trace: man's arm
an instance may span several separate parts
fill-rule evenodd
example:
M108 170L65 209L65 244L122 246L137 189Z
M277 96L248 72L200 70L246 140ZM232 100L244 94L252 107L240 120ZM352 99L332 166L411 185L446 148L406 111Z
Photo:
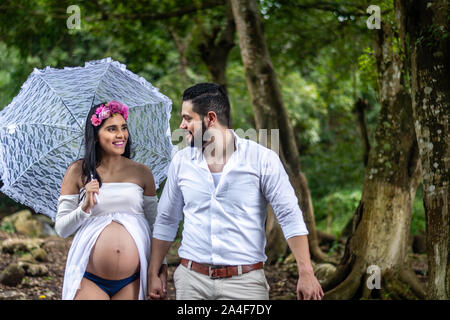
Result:
M296 259L299 277L297 285L297 299L302 300L318 300L322 299L324 294L322 289L316 277L315 277L310 258L309 247L308 242L307 235L303 235L299 236L295 236L288 239L288 244L295 258Z
M307 235L308 231L304 222L303 218L294 189L290 183L288 176L277 154L270 150L262 159L261 176L261 188L264 195L272 207L290 248L296 258L299 274L299 279L297 285L297 299L321 299L323 292L318 281L315 276L312 268L309 251Z
M172 241L166 241L152 238L151 252L150 263L148 270L148 299L163 299L166 297L166 293L165 284L163 284L159 276L160 270L163 260L167 253L171 245Z
M261 160L261 175L260 184L263 195L270 204L279 223L286 240L294 236L307 235L308 231L303 219L302 213L299 207L297 198L288 176L277 154L270 150L264 153Z
M166 280L164 274L160 274L161 268L167 268L162 266L163 260L169 249L171 244L175 238L180 222L182 218L184 202L182 193L177 182L177 155L175 155L169 167L166 183L159 202L157 215L153 230L151 254L149 266L147 271L148 277L148 285L147 290L149 299L163 299L167 296L165 290L166 284Z

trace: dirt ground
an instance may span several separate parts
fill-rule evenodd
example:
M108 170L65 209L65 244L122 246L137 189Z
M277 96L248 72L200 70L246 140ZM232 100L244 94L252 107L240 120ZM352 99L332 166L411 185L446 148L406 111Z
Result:
M42 300L57 300L61 299L62 286L66 260L72 238L66 239L55 237L44 238L45 242L42 246L47 252L47 257L46 261L42 262L48 268L48 274L40 277L25 276L20 284L14 287L0 284L0 299ZM273 265L266 265L265 268L266 277L270 285L270 299L280 299L287 300L296 298L295 291L297 280L297 276L293 270L282 263L277 263ZM425 254L410 254L410 259L411 265L422 282L426 283L427 263ZM173 283L173 273L176 267L177 256L176 255L176 248L172 248L168 259L169 263L168 280L168 295L169 299L175 299L175 289ZM12 254L4 252L0 249L0 272L10 264L18 261L21 253ZM23 236L0 231L0 242L9 238L25 238Z

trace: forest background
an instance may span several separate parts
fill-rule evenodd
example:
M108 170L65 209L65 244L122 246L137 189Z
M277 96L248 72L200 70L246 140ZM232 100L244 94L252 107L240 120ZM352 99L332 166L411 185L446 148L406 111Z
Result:
M409 57L396 13L401 12L401 1L345 1L274 0L242 1L210 0L117 1L113 0L80 1L5 1L0 4L0 109L9 104L34 68L74 66L82 66L87 61L110 57L126 65L128 69L144 77L172 100L171 130L178 128L181 118L181 97L184 89L198 82L216 82L226 87L231 103L233 129L262 128L253 85L249 79L248 56L242 54L244 48L243 27L238 24L239 6L248 6L247 11L257 8L256 15L260 22L264 42L257 56L269 60L279 86L283 108L288 121L281 129L290 127L295 141L288 149L284 144L281 156L289 174L297 171L290 163L291 154L297 154L298 166L306 179L297 183L309 190L318 240L331 239L324 255L312 248L313 259L338 264L342 257L327 258L335 252L342 254L357 226L353 221L361 206L365 181L375 168L370 162L370 151L380 147L376 136L382 126L390 126L382 111L385 70L380 61L380 48L388 48L391 55L406 61ZM408 225L408 245L412 246L414 236L425 236L427 226L425 213L423 181L420 177L413 191ZM1 193L0 211L4 217L23 207ZM268 256L272 262L283 261L288 252L286 247L278 248L269 241L268 246L275 251ZM402 86L410 93L411 66L405 62ZM443 30L436 30L448 44L448 18ZM385 141L381 144L384 152L389 153L397 146ZM386 26L390 28L389 47L383 47L382 34L387 35ZM269 229L266 234L277 244L277 236ZM330 290L345 278L327 283ZM381 19L379 26L373 15L378 12ZM396 170L395 164L387 162L386 168ZM282 129L279 140L287 139ZM375 4L379 11L367 9ZM354 289L348 298L357 295ZM408 1L403 1L404 8L409 6Z

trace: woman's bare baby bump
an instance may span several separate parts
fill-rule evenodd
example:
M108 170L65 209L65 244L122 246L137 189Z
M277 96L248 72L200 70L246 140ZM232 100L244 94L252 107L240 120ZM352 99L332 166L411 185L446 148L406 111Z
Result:
M134 240L124 226L119 223L113 221L102 230L91 252L88 265L86 271L94 274L102 278L110 280L119 280L130 276L139 270L139 253Z

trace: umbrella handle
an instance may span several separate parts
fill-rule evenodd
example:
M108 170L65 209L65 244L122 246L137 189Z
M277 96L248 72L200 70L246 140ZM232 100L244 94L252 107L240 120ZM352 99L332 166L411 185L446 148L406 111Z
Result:
M99 202L98 197L96 193L94 193L94 196L97 204L99 204ZM94 180L93 174L91 174L91 181Z

